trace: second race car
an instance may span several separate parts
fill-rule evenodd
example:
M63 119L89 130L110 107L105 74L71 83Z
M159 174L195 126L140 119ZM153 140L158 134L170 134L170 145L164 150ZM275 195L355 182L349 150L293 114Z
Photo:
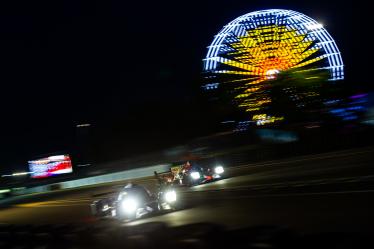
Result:
M223 165L216 165L212 167L206 167L208 166L203 167L198 164L194 162L187 161L186 163L171 167L170 170L171 171L159 173L155 172L155 176L160 180L168 183L172 183L175 185L180 185L191 186L205 183L220 179L224 176L225 171Z

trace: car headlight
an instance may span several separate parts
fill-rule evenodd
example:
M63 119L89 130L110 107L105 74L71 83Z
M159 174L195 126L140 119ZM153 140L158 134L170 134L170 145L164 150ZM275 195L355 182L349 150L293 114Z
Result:
M124 199L121 203L121 207L123 211L127 213L131 213L135 212L138 206L138 204L136 200L129 198Z
M221 174L224 173L224 168L222 166L218 166L214 168L214 172L217 174Z
M176 201L177 197L176 193L173 189L172 191L169 191L165 193L165 201L169 203L174 202Z
M192 178L192 179L196 180L200 178L200 173L195 171L196 172L191 172L190 174Z

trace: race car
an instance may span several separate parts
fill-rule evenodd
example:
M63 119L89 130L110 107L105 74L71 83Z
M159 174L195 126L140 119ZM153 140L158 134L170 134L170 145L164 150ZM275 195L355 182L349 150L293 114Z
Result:
M188 161L186 163L176 166L170 168L170 171L166 172L160 173L155 172L155 175L158 180L173 184L180 185L191 186L205 183L220 179L224 176L224 169L222 165L216 165L213 167L200 167L197 163Z
M94 216L99 217L113 217L125 221L129 221L140 218L148 214L149 214L165 210L174 210L178 208L177 197L176 191L170 186L165 184L159 187L157 194L153 194L144 187L136 184L127 184L116 196L94 201L91 205L91 211Z

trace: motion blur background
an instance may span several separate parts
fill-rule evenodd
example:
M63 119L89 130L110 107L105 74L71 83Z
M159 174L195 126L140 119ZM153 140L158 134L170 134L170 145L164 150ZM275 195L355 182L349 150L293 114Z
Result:
M207 139L203 145L195 142L221 132L232 132L231 128L222 124L226 119L224 109L209 101L201 87L202 60L213 37L221 28L235 17L252 11L269 8L293 9L312 17L322 23L336 41L345 65L345 85L351 94L368 94L368 106L372 105L372 52L369 33L369 11L365 2L349 1L253 1L229 1L177 2L173 1L149 2L138 1L126 2L114 0L108 1L25 1L21 0L0 3L1 91L1 145L0 170L1 174L27 170L27 161L47 154L66 153L73 154L73 159L94 164L132 157L145 153L164 151L168 155L181 151L212 146L217 141ZM259 132L255 128L226 141L240 140L239 144L259 143ZM309 137L323 137L326 131L317 130ZM352 124L356 130L367 126L360 123L363 119ZM340 138L353 130L345 130L333 136ZM344 125L332 127L334 131L342 130ZM77 124L87 124L91 126L78 128ZM185 144L194 144L186 149ZM276 136L271 132L266 136ZM312 148L307 152L314 153Z

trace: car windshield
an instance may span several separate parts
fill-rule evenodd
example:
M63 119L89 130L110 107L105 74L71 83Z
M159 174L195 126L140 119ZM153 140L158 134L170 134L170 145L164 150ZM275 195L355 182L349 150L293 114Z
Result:
M147 190L141 187L136 187L138 188L127 188L123 189L120 193L123 197L128 196L138 196L149 197L149 194Z

